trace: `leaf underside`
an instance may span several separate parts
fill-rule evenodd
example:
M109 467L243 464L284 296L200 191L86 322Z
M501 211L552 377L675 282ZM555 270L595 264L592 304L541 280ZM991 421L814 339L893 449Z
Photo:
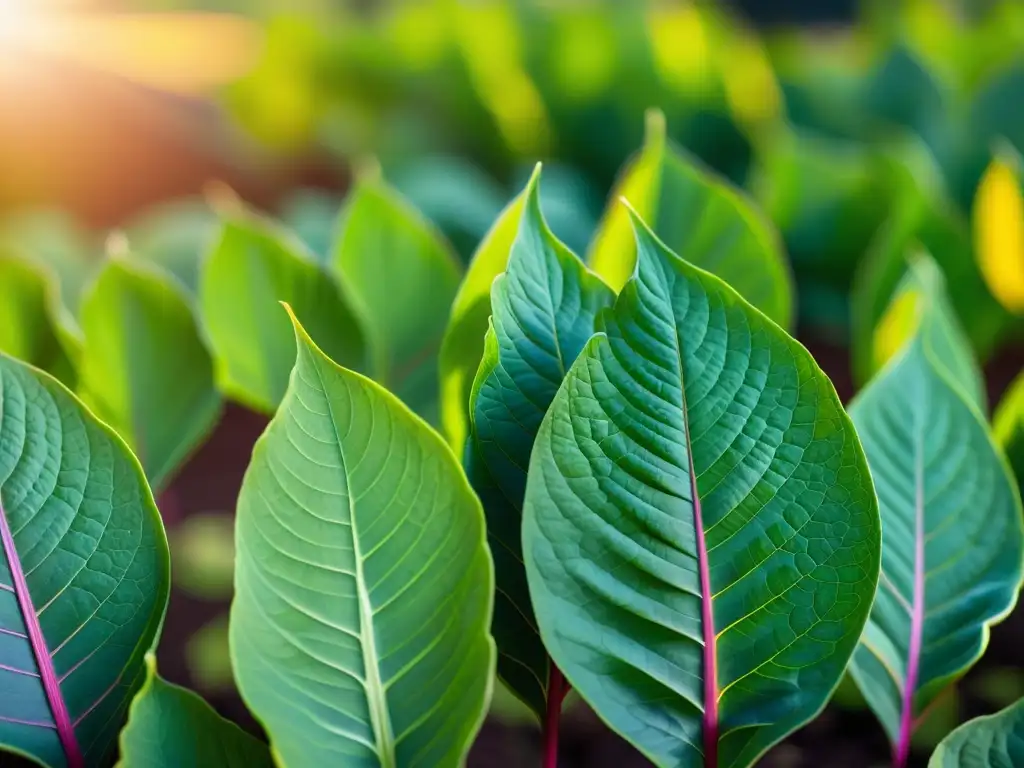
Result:
M943 739L930 759L929 768L1016 768L1024 764L1024 699L996 714L977 718L962 725Z
M58 730L63 706L74 731L64 739L75 742L87 765L101 765L111 755L130 700L144 676L143 656L154 640L165 606L169 585L167 547L159 517L139 465L121 441L83 409L60 384L0 354L0 503L4 533L10 533L18 558L0 557L0 747L14 749L54 768L75 764L74 750L65 751ZM43 685L51 673L57 685L49 699ZM36 621L42 638L36 648L31 641ZM27 594L20 592L21 574Z
M530 589L544 640L557 666L601 717L660 766L703 766L703 719L707 710L703 654L706 636L715 641L719 766L749 766L772 744L816 715L838 683L868 614L878 572L879 523L864 455L832 386L806 350L716 278L678 259L640 225L638 231L639 268L604 319L605 332L594 337L574 364L546 416L532 456L525 502L523 544ZM714 627L704 626L697 519L703 522Z
M230 642L234 669L241 695L265 727L282 764L366 766L459 766L482 720L493 673L494 647L488 634L493 588L492 567L485 547L482 512L453 456L437 435L377 384L331 363L296 324L299 354L287 393L270 426L258 442L239 497L236 537L236 591L231 613Z

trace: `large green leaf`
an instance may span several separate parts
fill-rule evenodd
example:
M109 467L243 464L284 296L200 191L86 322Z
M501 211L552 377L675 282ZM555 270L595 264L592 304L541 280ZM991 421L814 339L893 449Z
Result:
M969 721L952 732L941 742L929 761L929 768L1016 768L1024 764L1024 699L993 715L979 717Z
M287 393L270 426L258 442L239 497L236 537L236 591L231 613L230 638L234 670L242 696L266 728L282 765L459 766L480 725L490 693L495 653L488 631L492 614L493 576L481 509L453 455L436 433L380 386L331 362L296 323L298 357Z
M597 313L614 302L614 293L550 232L540 210L539 165L525 192L525 206L506 272L495 280L491 289L492 325L487 334L484 357L473 387L471 400L472 432L465 458L468 477L483 502L496 573L497 590L493 631L499 651L498 672L505 683L542 718L546 709L549 681L549 659L539 636L530 600L522 558L521 535L522 504L530 455L539 426L569 367L592 335Z
M1016 377L996 410L993 421L995 437L1007 458L1016 477L1019 488L1024 489L1024 371Z
M639 266L564 381L541 427L531 459L524 508L523 551L531 594L545 645L566 677L601 717L660 766L751 765L767 748L817 714L839 682L869 612L878 574L880 526L867 464L854 431L829 380L803 347L720 280L675 256L637 219Z
M20 752L51 768L103 765L111 758L129 702L144 677L144 655L154 642L164 614L169 585L167 544L156 507L138 462L114 432L99 422L57 381L9 357L0 355L0 688L0 748Z
M199 302L205 327L212 348L218 385L225 394L257 410L272 412L284 395L295 356L294 333L277 302L286 300L307 326L311 335L333 358L357 370L364 365L365 351L364 338L356 317L335 280L317 264L315 257L293 236L254 216L241 214L228 216L200 274Z
M69 385L73 385L74 371L61 343L49 309L55 300L46 269L22 259L0 254L0 351L23 360L56 376Z
M236 725L220 717L209 705L193 692L166 682L157 673L155 657L151 653L146 656L147 678L130 706L128 723L120 735L120 760L118 764L121 768L178 768L207 766L221 768L271 768L274 764L268 746L247 734Z
M457 455L462 455L470 427L469 408L470 390L484 352L484 340L491 311L491 285L495 278L505 270L513 242L517 235L523 207L521 196L515 198L503 211L481 243L473 257L455 298L440 350L440 399L441 421L449 444Z
M367 335L372 376L431 422L437 420L438 353L460 277L458 263L443 237L417 212L378 178L365 178L359 181L343 207L339 227L339 238L332 255L332 265L351 293L352 301Z
M1011 611L1021 584L1024 553L1024 526L1019 497L978 408L957 371L951 345L955 342L928 315L941 312L941 281L925 275L906 288L918 293L916 331L851 405L851 414L869 460L879 500L884 530L880 586L864 636L850 667L853 677L896 747L897 765L905 766L915 721L944 688L961 676L985 651L991 624ZM924 264L919 260L912 265L916 273Z
M651 223L656 234L686 260L717 275L784 328L791 322L793 306L791 279L778 236L771 224L739 192L712 177L684 153L666 142L664 116L653 110L648 113L645 143L638 157L623 171L604 219L595 236L589 258L592 268L604 277L614 289L620 289L635 270L636 251L629 216L619 197L626 198L639 214Z
M109 260L83 299L80 316L84 350L79 371L78 395L101 418L117 430L139 458L154 489L162 487L216 424L222 402L214 384L213 363L200 335L188 299L181 288L154 269L118 258Z

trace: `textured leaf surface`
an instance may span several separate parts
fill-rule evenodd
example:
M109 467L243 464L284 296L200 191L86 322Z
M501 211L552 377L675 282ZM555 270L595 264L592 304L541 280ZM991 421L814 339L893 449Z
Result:
M540 716L545 713L549 676L549 660L536 628L522 557L522 505L531 450L540 424L567 371L593 333L597 313L614 301L614 293L551 233L540 211L539 168L526 190L524 211L505 274L498 277L492 286L492 324L471 398L472 433L465 459L468 477L482 500L488 524L488 536L495 563L497 589L493 633L499 650L498 673L508 686Z
M352 301L366 333L372 376L429 421L437 421L438 353L451 307L459 285L460 271L454 255L439 233L411 207L378 179L361 179L345 203L340 219L340 235L333 254L333 267L351 293Z
M239 216L226 220L203 268L200 283L201 312L214 355L216 378L223 393L257 410L272 412L284 395L295 356L294 333L277 302L286 300L306 325L312 337L334 359L352 368L362 368L365 356L364 338L356 317L334 279L318 265L306 248L296 239L254 216Z
M1007 309L1017 314L1024 314L1024 195L1020 174L1020 156L1008 147L992 161L979 184L973 211L976 257L990 291Z
M1015 704L993 715L978 717L958 727L941 742L931 758L928 768L1016 768L1024 763L1024 700Z
M636 160L624 171L603 222L596 234L589 259L593 269L603 276L614 289L619 290L633 273L636 257L634 238L627 210L618 199L623 196L645 220L649 221L659 238L690 262L719 276L781 326L787 326L791 319L793 302L791 280L778 237L770 225L740 193L713 178L679 150L666 144L664 116L656 111L648 114L647 134L644 147Z
M297 325L298 357L286 398L256 448L240 494L236 534L236 591L231 613L230 638L234 670L242 696L266 728L276 753L284 765L407 766L460 766L485 712L493 673L494 646L488 634L494 583L480 506L452 454L435 433L379 385L332 364Z
M927 316L937 310L933 293L943 286L926 278L918 281L920 318L916 332L854 402L850 410L872 469L883 523L882 575L871 616L851 666L853 677L897 748L898 761L905 761L915 720L943 689L960 676L984 653L990 624L1010 612L1021 584L1024 531L1019 498L979 411L952 370L949 343Z
M200 337L192 310L181 288L154 270L118 259L109 261L83 299L81 314L84 350L79 372L79 396L102 420L114 427L138 456L153 487L162 487L215 425L221 408L221 398L215 387L212 360Z
M167 682L158 676L154 655L150 654L146 657L147 677L130 708L129 720L120 737L121 758L118 764L121 768L183 768L187 766L218 768L272 768L273 762L268 746L242 731L237 725L222 718L202 699L193 692Z
M470 391L484 352L484 340L491 311L491 286L494 279L506 269L513 242L517 235L522 211L522 197L516 197L505 209L482 241L472 259L454 301L440 351L440 398L441 421L449 444L458 456L462 455L470 427L469 407Z
M531 461L524 510L523 546L529 585L544 642L565 676L600 716L661 766L701 766L717 744L719 767L748 766L772 744L817 714L839 681L868 613L878 574L880 526L864 455L832 386L804 348L715 277L677 258L640 225L638 233L639 268L604 319L605 332L593 337L570 370L541 427Z
M994 430L996 439L1007 458L1016 477L1019 489L1024 488L1024 371L1017 376L997 408L994 418Z
M58 382L16 361L0 355L0 580L0 748L13 749L55 768L101 765L111 757L128 705L144 674L143 656L154 642L166 603L169 583L167 546L159 516L138 463L121 440L91 415Z
M45 270L24 260L0 254L0 351L20 359L45 370L69 384L73 384L74 372L62 346L49 311L50 302L55 300Z

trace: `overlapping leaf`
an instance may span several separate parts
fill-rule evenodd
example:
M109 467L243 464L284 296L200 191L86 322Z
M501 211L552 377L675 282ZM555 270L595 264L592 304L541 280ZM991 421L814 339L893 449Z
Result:
M200 274L199 305L213 354L218 385L225 394L260 411L272 412L284 395L295 356L294 333L277 302L288 301L314 338L332 358L359 370L364 364L365 352L364 337L358 321L336 281L318 265L312 254L296 239L255 216L231 213L225 220Z
M72 386L75 375L52 320L49 308L55 300L48 275L44 268L15 257L0 254L0 352L6 353L47 371Z
M461 275L455 257L438 232L410 206L378 178L362 178L347 199L341 215L338 238L330 263L345 285L366 336L372 376L429 421L437 420L437 356Z
M138 456L153 487L160 488L216 424L222 402L215 386L212 360L202 340L184 290L153 269L115 257L107 263L83 299L80 316L84 349L79 372L79 396L98 416L116 429Z
M111 757L129 702L145 676L144 655L153 643L162 620L169 587L167 546L159 516L139 465L122 441L90 414L56 380L0 354L0 682L0 749L12 749L53 768L103 765Z
M523 549L531 595L545 645L572 685L605 721L661 766L750 766L765 749L816 715L838 683L868 615L878 573L880 526L867 465L853 429L830 383L804 348L717 278L679 259L638 223L639 268L604 319L605 330L589 342L564 381L540 429L531 459L524 509Z
M467 475L482 500L488 523L488 535L495 563L497 590L493 631L499 650L498 671L505 683L541 717L545 713L549 681L549 659L539 636L530 600L522 558L521 537L522 504L530 455L539 426L568 369L594 331L596 313L613 302L615 294L551 233L540 212L539 165L524 194L525 202L518 234L512 247L506 272L496 279L491 290L492 320L470 402L472 431L465 457Z
M1016 477L1019 489L1024 489L1024 372L1018 375L1005 394L996 411L993 422L993 427L996 440L1007 458Z
M869 621L851 667L852 675L897 748L897 764L905 764L915 721L943 689L965 672L984 653L991 624L1011 611L1021 585L1024 529L1019 498L980 412L955 366L970 354L965 349L953 355L954 338L944 335L930 316L943 310L935 292L942 289L941 281L920 272L928 263L912 263L916 282L905 289L916 292L917 328L903 347L853 403L850 410L872 469L884 528L881 581Z
M931 758L928 768L1014 768L1024 764L1024 699L996 714L976 718L958 727L941 742Z
M283 765L408 766L460 766L486 711L494 667L494 646L489 634L493 589L492 565L485 544L482 511L452 453L431 429L379 385L333 364L296 323L298 357L287 393L270 426L258 442L240 494L236 534L236 589L229 634L234 669L241 694L264 726Z
M128 722L120 736L120 768L182 768L186 766L228 768L270 768L274 765L268 746L247 734L236 725L222 718L202 699L190 691L168 683L158 676L154 654L146 656L147 678L131 705Z
M629 217L618 197L624 197L652 226L657 235L684 258L720 277L776 322L784 326L790 324L793 304L791 280L778 237L771 225L738 192L715 180L679 150L666 144L664 116L653 111L648 114L645 144L640 154L623 172L605 218L596 235L589 258L592 268L606 279L613 288L620 289L633 272L636 252Z

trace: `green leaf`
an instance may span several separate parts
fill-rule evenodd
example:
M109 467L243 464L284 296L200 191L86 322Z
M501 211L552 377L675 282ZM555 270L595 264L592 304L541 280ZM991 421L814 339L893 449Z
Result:
M465 460L469 480L482 500L488 524L488 536L495 564L497 590L493 631L498 648L498 672L504 682L542 718L548 697L549 659L537 630L523 565L521 541L522 504L530 455L539 426L569 367L593 334L597 313L614 302L614 293L551 233L540 211L539 165L524 194L526 201L517 237L513 245L506 272L494 281L491 291L492 320L486 339L484 356L471 395L472 433Z
M131 704L128 723L120 735L121 756L118 765L122 768L179 768L183 766L223 766L227 768L271 768L274 764L268 746L247 734L236 725L222 718L201 698L193 692L167 682L158 676L155 656L150 652L146 657L147 679Z
M523 208L523 196L516 196L503 211L477 249L455 298L440 350L440 399L441 421L448 442L458 457L462 455L470 427L469 406L470 390L484 353L484 340L491 314L491 285L495 278L505 270L513 243L517 235Z
M218 223L216 215L207 202L201 199L182 199L156 206L146 211L132 220L125 229L132 257L157 265L175 277L191 296L196 293L199 279L200 257L206 252L217 233Z
M199 304L214 356L216 379L221 390L227 395L259 411L272 412L283 397L295 356L294 333L277 302L288 302L307 325L313 338L335 359L353 368L362 368L366 354L363 333L338 284L294 236L253 215L228 215L201 273Z
M362 178L348 198L341 214L338 239L331 264L351 294L353 305L366 332L372 376L429 421L437 420L438 352L460 277L458 264L448 245L432 226L378 178Z
M55 379L0 354L0 677L0 748L20 752L51 768L103 765L111 758L129 702L144 678L144 655L156 639L164 614L170 582L167 546L160 518L138 462L114 432L98 421Z
M618 291L634 271L636 252L628 213L618 200L624 197L644 219L651 222L658 237L690 262L717 275L783 328L791 323L793 304L791 279L778 236L771 225L742 194L700 168L696 161L666 142L664 117L659 111L648 112L645 144L638 157L623 170L608 210L594 240L589 257L590 265Z
M220 414L221 399L215 387L212 360L200 337L189 301L182 289L151 266L131 263L120 257L108 261L82 300L81 315L84 354L80 363L78 393L84 403L121 435L139 458L154 489L163 487L214 427Z
M1018 487L1024 490L1024 371L1016 377L996 410L993 421L995 438L1008 460L1017 480Z
M286 397L256 447L240 493L236 534L236 590L230 625L231 652L239 690L252 711L264 724L282 764L366 766L460 766L486 712L494 666L494 645L488 633L492 614L493 570L485 543L482 511L453 455L436 433L379 385L334 364L319 350L296 322L298 357Z
M0 254L0 351L23 360L50 373L69 385L73 385L75 375L52 321L49 308L55 299L48 274L45 268L20 259Z
M281 221L302 240L321 263L325 263L330 255L341 202L334 194L314 189L301 189L291 194L285 201L281 213Z
M889 306L905 272L907 254L922 247L934 258L949 285L957 287L948 298L977 356L983 360L994 350L1010 317L990 294L974 259L969 225L944 195L941 181L931 159L919 155L910 159L896 158L894 174L901 177L889 219L878 231L856 274L851 298L853 367L855 376L864 383L877 371L884 360L879 358L874 343L874 335L879 322Z
M1024 699L996 714L975 718L957 728L941 742L929 761L929 768L1013 768L1024 764Z
M868 614L878 572L880 525L866 460L832 385L804 348L719 279L676 257L637 219L639 267L568 374L542 424L531 459L524 508L523 549L530 590L545 645L571 684L607 723L661 766L749 766L770 746L818 714L838 684Z
M897 765L905 765L916 720L946 687L962 675L985 651L990 625L1010 612L1021 584L1024 531L1020 502L1006 467L958 368L968 352L954 353L954 340L929 315L945 316L937 268L917 260L911 272L916 282L905 289L917 291L919 321L906 343L851 405L851 413L871 466L885 531L880 585L868 624L850 671L897 749Z

